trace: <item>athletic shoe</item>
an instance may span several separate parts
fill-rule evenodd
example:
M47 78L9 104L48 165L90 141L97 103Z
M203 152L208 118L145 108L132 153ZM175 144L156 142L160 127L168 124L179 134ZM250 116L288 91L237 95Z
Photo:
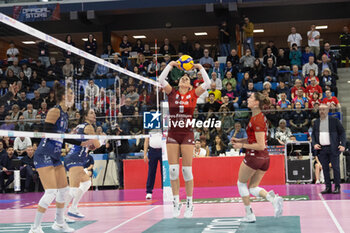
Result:
M320 181L318 180L316 180L315 184L320 184Z
M146 198L146 200L151 200L152 198L152 194L151 193L147 193Z
M79 218L83 218L86 216L81 213L80 212L78 209L74 209L70 207L68 211L68 215L72 217Z
M68 217L69 216L64 216L64 218L65 222L70 223L74 223L77 222L73 219Z
M277 195L275 195L275 197L272 203L272 204L274 208L274 214L275 218L277 218L281 216L282 216L283 210L283 198Z
M65 222L62 223L64 224L59 224L55 221L51 228L54 230L62 232L73 232L76 230L72 228L68 226L69 225Z
M31 226L31 230L30 228L29 233L44 233L44 231L43 231L41 226L40 226L35 229L34 230L34 226L32 224Z
M256 218L254 214L255 213L250 213L252 214L247 214L247 215L238 221L242 222L247 223L252 223L256 222Z
M175 205L174 201L173 203L173 218L178 218L181 212L181 210L182 204L180 203L177 205Z
M185 213L184 214L184 218L192 218L193 214L194 207L192 203L192 205L187 204L186 207Z

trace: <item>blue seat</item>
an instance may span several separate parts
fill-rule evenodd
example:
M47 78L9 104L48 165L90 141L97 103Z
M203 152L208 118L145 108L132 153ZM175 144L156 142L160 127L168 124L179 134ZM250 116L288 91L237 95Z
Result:
M136 145L136 139L129 139L128 141L130 146L135 145Z
M296 138L297 141L308 141L308 137L306 133L295 133L297 134L293 134Z
M278 82L272 82L271 85L271 89L276 90L277 86L278 86L277 83Z
M258 91L262 91L263 89L263 83L261 82L256 83L254 84L254 88Z
M244 75L243 73L237 73L237 82L240 84L242 82Z

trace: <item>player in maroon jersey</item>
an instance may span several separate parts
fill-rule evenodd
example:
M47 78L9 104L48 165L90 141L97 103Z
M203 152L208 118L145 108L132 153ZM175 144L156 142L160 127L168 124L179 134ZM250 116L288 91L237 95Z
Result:
M250 206L250 194L251 194L257 197L264 197L273 204L275 215L275 217L281 217L283 210L283 199L276 194L272 190L268 192L264 189L259 187L258 186L266 171L268 170L270 161L269 155L266 147L267 143L267 119L261 111L265 105L270 105L270 100L260 93L256 92L249 97L248 102L248 108L250 108L252 112L252 116L247 127L247 139L240 139L232 138L231 140L234 148L239 149L243 148L246 149L246 155L240 167L238 180L237 184L239 192L245 205L246 215L241 221L244 222L255 222L256 218ZM247 185L249 180L249 190Z
M180 186L179 177L179 164L180 150L182 157L182 166L183 177L185 181L187 199L186 210L184 216L186 218L192 217L193 213L193 204L192 200L193 192L193 186L192 163L194 144L194 134L191 126L187 124L192 120L194 110L198 97L210 88L210 80L204 68L199 64L194 64L194 68L199 69L205 82L195 89L192 89L190 78L186 74L179 79L178 90L169 85L165 79L168 75L169 71L174 67L178 67L178 62L173 61L168 64L159 77L159 81L165 92L168 96L169 110L169 123L170 123L167 140L167 150L169 165L169 171L172 190L174 198L173 202L174 208L173 216L177 218L180 214L181 208L179 197L179 190Z

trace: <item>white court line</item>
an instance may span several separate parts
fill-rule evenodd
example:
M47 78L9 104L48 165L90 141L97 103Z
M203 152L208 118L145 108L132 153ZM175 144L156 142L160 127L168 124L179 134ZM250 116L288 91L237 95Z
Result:
M155 209L160 207L161 206L156 206L152 208L137 215L131 218L116 226L112 228L107 231L103 232L105 233L108 233L113 231L129 222L145 214Z
M324 205L329 214L337 228L340 233L345 233L340 224L334 215L332 211L329 207L322 195L322 194L319 193L319 196L322 201L322 202Z

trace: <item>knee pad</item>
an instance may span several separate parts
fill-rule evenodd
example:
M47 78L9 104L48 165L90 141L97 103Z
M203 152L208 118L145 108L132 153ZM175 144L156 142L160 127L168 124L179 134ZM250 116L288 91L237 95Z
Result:
M56 189L46 189L44 194L40 200L38 204L41 207L47 209L48 207L53 201L56 197L58 190Z
M186 182L192 180L193 180L192 167L190 166L184 166L182 167L183 177Z
M89 181L81 182L79 187L83 192L84 193L88 191L91 185L91 180L87 180Z
M65 203L66 199L66 193L69 192L69 187L67 186L68 187L58 189L56 198L56 202L61 203Z
M249 190L250 194L251 194L256 197L260 197L260 194L259 194L261 190L264 190L262 188L258 187L253 187L255 188L250 188Z
M238 181L237 184L237 188L238 186L239 193L241 197L249 196L249 191L247 185L247 183L242 183Z
M169 166L169 170L170 180L177 180L179 176L179 164L172 164L170 165Z

